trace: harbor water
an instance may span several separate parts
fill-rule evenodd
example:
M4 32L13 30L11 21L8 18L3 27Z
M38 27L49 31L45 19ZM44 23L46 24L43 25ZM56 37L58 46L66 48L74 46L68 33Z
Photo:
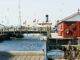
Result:
M4 41L0 43L0 60L36 60L34 59L39 60L46 60L46 40L45 39L46 37L40 34L23 34L24 37L22 38L13 38L10 40L4 40Z
M10 40L6 40L0 43L0 51L37 51L44 50L45 52L46 48L46 42L45 37L40 34L23 34L24 36L24 38L14 38Z

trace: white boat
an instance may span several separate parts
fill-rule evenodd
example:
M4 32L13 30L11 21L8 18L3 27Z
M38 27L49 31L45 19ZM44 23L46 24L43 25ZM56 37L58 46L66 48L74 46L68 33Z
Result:
M48 50L47 57L51 59L56 59L64 57L64 51L56 49L57 50L53 50L49 51Z

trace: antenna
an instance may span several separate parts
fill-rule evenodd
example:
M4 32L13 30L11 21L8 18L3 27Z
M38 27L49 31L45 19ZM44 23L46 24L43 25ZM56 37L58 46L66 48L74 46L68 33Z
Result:
M21 0L18 0L18 3L19 15L20 26L21 28Z
M9 25L9 18L8 18L9 16L9 8L7 8L6 12L7 10L7 16L4 17L8 19L5 19L7 20L7 24Z

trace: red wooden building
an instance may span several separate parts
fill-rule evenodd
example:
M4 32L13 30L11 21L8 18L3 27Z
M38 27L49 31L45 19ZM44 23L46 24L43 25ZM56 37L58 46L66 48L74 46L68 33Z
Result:
M75 13L61 20L62 21L58 23L58 35L64 37L75 37L73 38L78 37L80 37L80 12L79 11Z

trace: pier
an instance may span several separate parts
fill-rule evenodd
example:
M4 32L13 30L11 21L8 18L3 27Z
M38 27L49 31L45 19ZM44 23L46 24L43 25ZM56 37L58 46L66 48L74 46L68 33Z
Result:
M25 34L26 32L26 34L35 33L39 33L45 35L47 35L47 27L36 27L35 29L32 27L25 27L25 26L18 28L20 27L5 27L5 26L2 28L0 28L0 37L3 37L5 38L5 36L8 37L15 37L19 35ZM0 38L2 39L4 38Z

